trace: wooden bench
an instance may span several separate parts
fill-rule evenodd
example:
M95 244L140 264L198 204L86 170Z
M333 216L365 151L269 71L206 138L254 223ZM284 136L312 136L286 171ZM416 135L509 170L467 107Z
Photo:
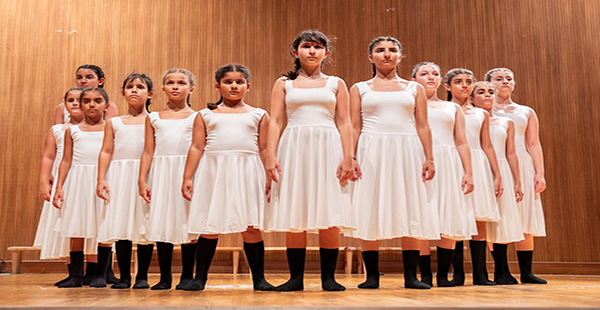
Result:
M21 272L22 258L22 253L26 251L38 251L41 249L31 246L11 246L13 247L8 247L8 252L11 252L11 274L18 274Z

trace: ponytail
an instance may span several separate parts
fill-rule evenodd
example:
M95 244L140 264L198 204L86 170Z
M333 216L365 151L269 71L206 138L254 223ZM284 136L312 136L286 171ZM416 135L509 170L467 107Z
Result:
M217 108L219 104L220 105L223 101L223 97L221 95L220 98L217 102L211 103L207 103L207 105L208 109L213 110Z
M290 80L294 80L298 77L300 69L301 69L301 63L299 59L300 58L295 58L294 63L294 70L290 71L283 75L285 76Z

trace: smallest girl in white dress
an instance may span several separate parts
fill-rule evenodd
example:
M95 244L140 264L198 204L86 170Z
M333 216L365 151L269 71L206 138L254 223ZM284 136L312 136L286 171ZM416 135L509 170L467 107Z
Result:
M191 200L189 218L187 227L190 234L199 235L197 246L197 269L194 281L183 287L184 290L203 290L207 279L208 271L216 249L219 234L242 233L245 253L249 263L255 290L267 291L275 288L264 279L264 244L261 231L264 226L264 219L266 175L261 156L266 148L266 139L269 117L265 110L247 105L243 99L250 88L250 74L247 68L239 64L229 64L218 69L215 73L215 86L221 94L221 99L216 103L210 104L195 117L192 142L187 158L183 178L182 193L185 199Z

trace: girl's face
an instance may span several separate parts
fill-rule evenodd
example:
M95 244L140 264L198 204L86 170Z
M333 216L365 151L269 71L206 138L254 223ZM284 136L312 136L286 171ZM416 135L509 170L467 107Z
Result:
M514 91L515 85L514 77L512 73L505 71L497 71L492 73L490 82L495 86L499 93L507 94L509 95Z
M80 110L80 105L78 100L81 92L82 91L78 90L76 91L72 91L67 94L65 102L65 107L67 111L72 118L77 119L79 120L83 118L83 113L81 109Z
M471 102L477 107L489 111L492 107L495 97L495 89L491 85L487 85L483 84L485 85L480 85L475 89L472 97L470 97Z
M100 92L96 91L90 91L84 94L81 100L80 105L84 115L90 118L94 118L103 117L107 104L104 98Z
M442 80L440 71L435 66L431 65L426 65L419 68L416 73L414 80L420 84L424 87L426 91L431 90L437 90L440 85Z
M104 83L104 78L100 79L98 79L98 77L95 72L91 69L85 68L81 68L83 69L79 69L76 73L76 81L77 87L87 88L94 87L98 87Z
M400 51L398 47L394 42L388 41L382 41L373 47L372 53L369 57L369 61L374 64L376 68L387 69L393 69L400 63L401 59Z
M177 72L170 74L166 76L164 84L162 88L166 95L170 101L179 101L186 100L189 94L193 93L194 87L190 86L190 81L187 75Z
M220 81L220 82L215 84L216 88L220 91L221 96L225 99L229 101L238 101L242 100L249 89L251 85L247 81L244 76L241 72L227 72Z
M473 88L474 80L472 76L468 74L458 74L452 78L449 85L445 84L445 89L451 92L453 97L460 99L467 99L471 93Z
M142 80L138 78L127 82L123 91L122 90L122 94L129 105L137 109L137 108L145 106L147 99L152 97L153 93L148 91L148 87Z
M297 50L293 51L293 54L299 59L302 64L307 65L321 65L324 59L326 59L330 52L325 46L320 43L316 42L308 41L301 41Z

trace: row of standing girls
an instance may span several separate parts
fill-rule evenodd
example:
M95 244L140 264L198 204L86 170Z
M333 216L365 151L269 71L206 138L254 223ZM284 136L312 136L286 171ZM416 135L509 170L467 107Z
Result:
M249 107L242 98L251 87L249 70L240 65L226 65L215 72L215 85L222 95L220 101L197 113L189 107L189 95L194 89L194 76L183 68L166 71L162 83L169 102L163 112L145 112L152 93L152 81L143 74L128 75L122 89L130 109L126 115L105 121L102 115L112 105L102 88L85 88L73 105L83 110L83 121L76 125L76 112L65 99L65 105L74 125L65 129L65 149L52 200L60 208L57 243L71 237L70 276L60 287L81 287L84 255L98 253L98 266L91 286L106 287L111 246L115 240L121 279L113 288L131 287L130 264L132 242L137 243L140 266L134 288L148 288L147 273L155 242L157 246L161 277L153 289L170 289L173 244L181 244L183 272L177 289L204 290L219 234L242 233L255 290L302 291L306 246L306 232L319 232L322 288L332 292L346 289L334 279L341 231L359 239L368 277L358 288L379 288L378 239L402 238L405 288L431 289L432 283L428 240L438 240L438 286L463 285L462 240L470 240L474 271L474 285L516 284L507 267L506 243L517 242L522 283L546 283L531 273L533 237L545 235L539 192L544 190L543 167L534 111L509 100L515 83L509 69L491 70L485 77L493 83L474 84L474 76L469 70L455 69L446 74L445 84L452 101L442 101L434 95L441 83L441 70L433 62L416 65L412 81L403 80L396 74L401 58L401 43L389 37L376 38L369 46L369 60L373 67L373 79L355 84L349 92L341 79L321 73L322 62L330 55L329 39L319 31L303 31L291 44L296 67L276 82L272 92L271 119L263 109ZM287 254L291 277L287 282L275 288L264 279L264 245L260 231L287 231ZM496 282L489 281L485 268L486 241L493 242ZM454 269L454 280L447 279L451 264ZM421 269L422 281L417 280L417 265ZM493 116L500 113L516 121ZM51 200L49 191L42 198Z

